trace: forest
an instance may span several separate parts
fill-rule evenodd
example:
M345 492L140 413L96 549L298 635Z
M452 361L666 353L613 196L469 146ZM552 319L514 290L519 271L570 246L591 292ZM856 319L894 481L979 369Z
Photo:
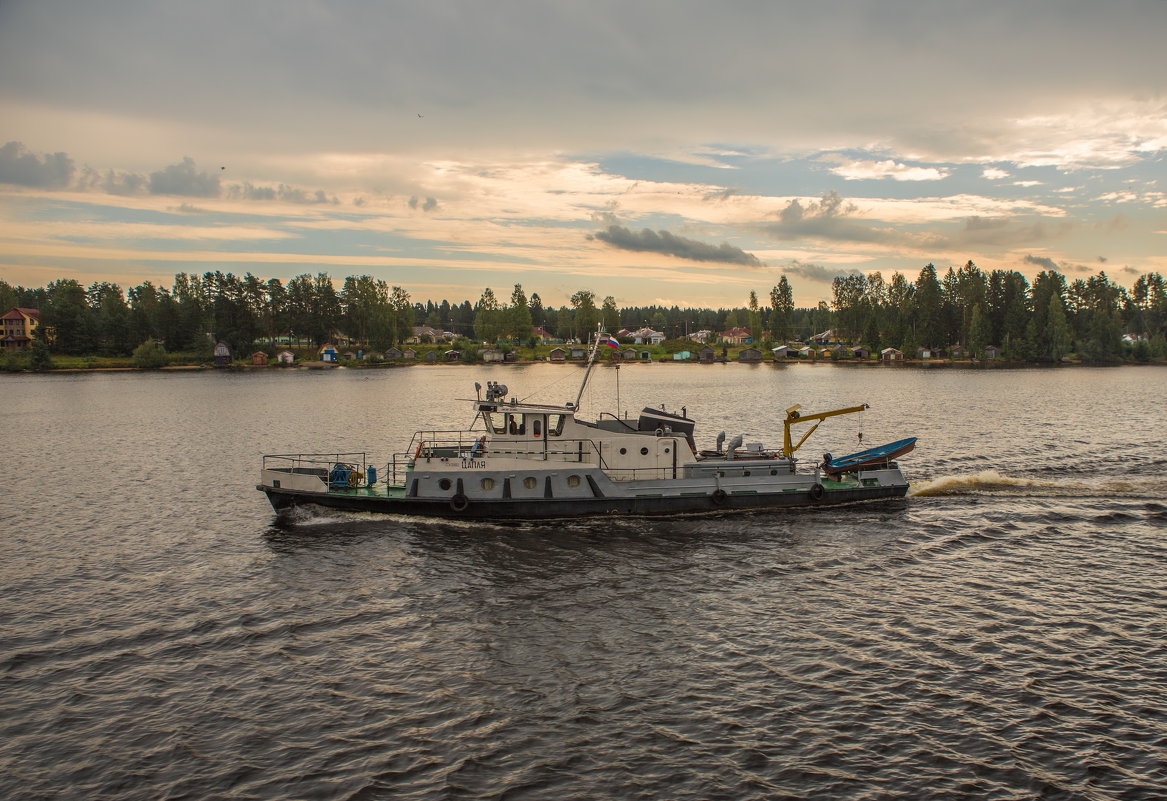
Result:
M564 340L585 339L601 322L610 333L648 326L676 340L700 330L719 332L738 327L749 329L759 346L801 341L832 328L841 340L877 351L890 345L912 355L918 347L947 348L959 344L976 357L992 344L1010 361L1058 362L1071 357L1085 362L1142 361L1167 358L1167 286L1159 273L1140 274L1129 291L1100 273L1072 280L1054 270L1041 271L1031 283L1020 272L996 269L985 272L970 261L941 275L930 263L913 279L897 271L887 281L880 272L835 277L831 297L810 308L796 308L790 281L783 275L765 298L751 291L741 307L726 309L618 305L614 298L582 288L558 309L516 283L508 298L501 299L487 287L477 301L414 301L405 289L367 275L345 277L339 290L328 273L298 275L288 281L213 271L199 275L177 274L169 288L145 281L126 290L114 283L96 282L87 287L72 278L60 278L43 287L27 288L0 281L0 311L16 307L36 308L41 312L42 349L62 355L128 355L147 342L172 352L208 353L216 340L226 341L238 353L275 343L318 346L339 336L378 350L404 342L421 324L479 342L530 342L534 326Z

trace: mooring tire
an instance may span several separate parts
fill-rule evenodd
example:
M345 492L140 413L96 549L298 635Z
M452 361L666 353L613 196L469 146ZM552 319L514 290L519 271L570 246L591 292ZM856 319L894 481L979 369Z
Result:
M451 497L449 504L451 509L456 512L461 512L466 510L469 504L469 500L465 494L457 493Z
M819 501L823 498L825 490L821 484L816 483L810 488L809 493L810 498L815 501Z
M726 502L727 498L727 493L722 489L717 489L710 496L713 504L720 506Z

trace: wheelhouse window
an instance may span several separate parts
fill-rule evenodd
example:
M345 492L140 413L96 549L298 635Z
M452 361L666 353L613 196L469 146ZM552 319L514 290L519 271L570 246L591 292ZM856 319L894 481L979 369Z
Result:
M526 424L525 415L507 414L509 434L516 436L526 435Z
M560 436L562 433L565 416L560 414L550 414L547 419L547 436Z
M534 417L531 422L532 424L532 433L535 438L541 438L543 433L543 420L539 417Z
M499 435L507 434L506 419L506 415L498 412L488 412L483 414L485 420L492 433Z

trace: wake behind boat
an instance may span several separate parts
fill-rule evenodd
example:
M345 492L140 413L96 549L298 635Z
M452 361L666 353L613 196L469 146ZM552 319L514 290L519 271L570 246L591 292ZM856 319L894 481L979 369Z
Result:
M687 413L645 408L635 420L606 413L591 421L579 418L579 403L597 352L595 343L576 401L557 405L527 403L511 396L507 386L489 381L484 391L476 382L475 419L467 431L416 431L407 450L376 462L366 453L264 455L259 486L277 511L306 503L347 510L453 518L504 519L537 519L616 514L653 515L825 505L906 496L909 484L890 457L828 473L817 464L800 473L795 453L825 418L862 411L867 405L809 414L796 405L786 410L782 447L772 450L738 435L725 446L723 432L712 450L698 450L694 437L695 422ZM813 426L794 444L791 427L813 422Z

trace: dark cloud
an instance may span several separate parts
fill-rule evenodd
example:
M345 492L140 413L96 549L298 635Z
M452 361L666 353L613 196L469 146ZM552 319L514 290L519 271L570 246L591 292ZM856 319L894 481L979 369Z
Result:
M740 194L740 189L736 188L728 187L718 191L706 193L702 199L705 201L725 201L732 197Z
M423 211L429 211L437 207L437 202L434 197L427 197L423 202L416 196L411 196L407 204L413 209L416 209L420 207Z
M700 262L718 262L762 267L762 263L756 256L727 243L715 246L675 235L665 230L655 231L646 228L637 233L621 225L610 225L607 229L589 235L589 239L597 239L620 249L638 252L654 252Z
M810 202L805 205L797 198L792 200L780 211L776 213L778 221L761 226L765 232L776 239L785 241L812 238L856 242L886 242L895 237L894 233L874 226L854 216L858 209L856 205L847 201L833 190L823 195L818 202Z
M149 183L149 192L156 195L160 194L199 197L217 197L220 193L220 181L218 175L198 170L193 159L185 157L181 163L169 166L161 170L150 174Z
M227 191L227 196L233 199L237 199L261 201L276 201L308 205L321 204L335 204L339 201L333 196L329 196L322 189L312 192L282 184L276 187L252 185L249 181L241 184L232 185Z
M849 274L857 274L858 271L807 263L795 259L790 264L782 269L785 274L825 283L830 283L837 277L845 276Z
M61 152L39 156L28 151L21 142L12 141L0 147L0 182L40 188L64 188L70 183L75 170L73 160L66 154Z
M1054 260L1047 257L1040 257L1027 254L1024 258L1025 263L1037 266L1047 271L1062 271Z

